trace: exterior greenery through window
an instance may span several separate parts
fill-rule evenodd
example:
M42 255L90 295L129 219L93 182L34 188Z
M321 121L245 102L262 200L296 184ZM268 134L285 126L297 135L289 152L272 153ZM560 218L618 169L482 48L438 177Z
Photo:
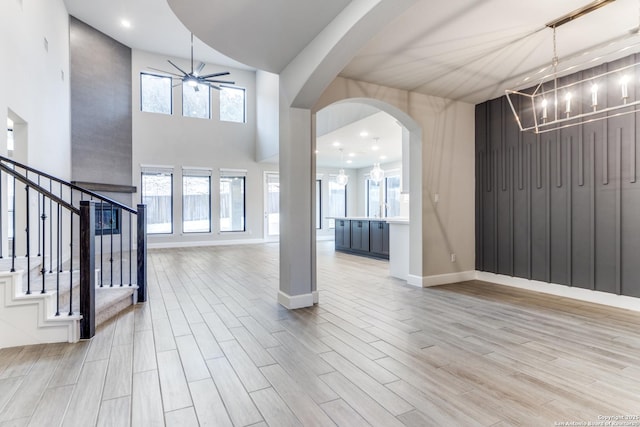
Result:
M347 197L347 186L339 185L336 181L336 176L331 176L328 184L329 196L329 209L328 216L335 217L345 217L347 214L347 207L346 203ZM335 219L329 219L328 224L330 229L335 228Z
M381 208L381 182L376 182L370 179L366 179L366 190L367 204L366 202L367 211L366 213L368 217L377 217L381 216L380 212Z
M220 181L220 231L246 231L245 192L245 173L221 172Z
M183 232L187 233L204 232L211 232L211 177L209 171L204 171L196 176L194 172L187 171L183 171Z
M210 86L200 84L195 87L191 86L183 82L182 86L183 98L183 116L208 119L210 118Z
M142 203L147 205L147 230L149 234L169 234L173 232L173 218L172 214L173 208L172 177L172 173L168 172L160 172L142 171L142 178L141 192L142 196Z
M386 212L386 217L395 217L400 215L400 196L401 192L400 183L400 175L393 175L385 178L385 190Z
M141 93L141 111L168 114L172 114L172 79L168 77L145 73L141 73L140 77Z
M246 121L245 112L245 89L241 88L224 86L220 92L220 120L225 121L243 123Z

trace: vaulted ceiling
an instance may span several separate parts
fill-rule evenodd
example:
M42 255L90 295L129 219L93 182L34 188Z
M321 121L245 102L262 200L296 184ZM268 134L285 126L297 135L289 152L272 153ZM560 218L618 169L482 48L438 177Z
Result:
M553 55L553 31L544 24L588 4L589 0L540 0L528 2L508 0L415 0L414 4L371 38L341 73L345 77L452 99L476 103L502 95L506 88L527 86L552 72L550 65ZM348 4L348 0L305 1L295 0L239 0L232 2L219 0L166 0L91 0L64 0L70 13L128 46L177 57L187 57L189 52L189 31L173 12L189 19L187 24L201 29L199 35L219 52L198 41L195 47L196 59L226 65L279 71ZM597 10L559 27L556 34L560 73L623 56L640 49L640 37L630 31L639 28L638 0L617 0ZM120 25L121 18L130 19L132 26L128 30Z

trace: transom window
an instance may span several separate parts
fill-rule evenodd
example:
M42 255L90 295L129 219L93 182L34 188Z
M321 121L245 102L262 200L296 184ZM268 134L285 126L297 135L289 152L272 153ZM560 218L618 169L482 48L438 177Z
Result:
M246 121L245 108L246 110L245 101L245 89L242 88L223 86L220 92L220 120L225 121L243 123Z
M141 73L141 111L166 114L172 114L172 79L169 77L145 73Z

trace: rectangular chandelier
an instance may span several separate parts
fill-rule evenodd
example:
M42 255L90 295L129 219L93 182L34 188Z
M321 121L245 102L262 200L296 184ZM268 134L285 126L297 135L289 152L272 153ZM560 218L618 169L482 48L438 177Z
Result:
M640 101L633 96L632 84L640 84L640 63L634 63L580 80L558 86L558 78L541 83L536 87L529 91L506 90L506 94L509 104L521 131L528 131L538 134L604 119L637 112Z

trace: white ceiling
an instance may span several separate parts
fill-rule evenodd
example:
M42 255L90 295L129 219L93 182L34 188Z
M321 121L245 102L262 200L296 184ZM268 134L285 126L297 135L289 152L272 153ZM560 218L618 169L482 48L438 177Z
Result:
M527 87L550 75L553 52L553 32L545 24L587 4L591 0L540 0L532 1L496 0L415 0L415 4L385 27L363 47L340 74L346 77L392 87L474 103L501 96L505 89ZM195 60L232 67L279 71L348 4L349 0L302 1L298 0L236 0L232 2L220 0L64 0L69 13L130 47L180 58L189 58L189 31L173 12L172 7L196 34L217 48L219 52L196 40L194 48ZM639 27L638 0L617 0L600 9L557 28L558 73L566 73L640 51L640 36L629 31ZM130 19L132 27L127 29L119 25L122 18ZM234 61L220 52L233 53Z
M317 167L353 169L370 167L376 162L382 164L401 160L402 152L402 128L393 117L384 112L380 111L376 113L321 136L317 136L316 145L317 152L316 157ZM367 136L361 136L361 132L366 132Z

